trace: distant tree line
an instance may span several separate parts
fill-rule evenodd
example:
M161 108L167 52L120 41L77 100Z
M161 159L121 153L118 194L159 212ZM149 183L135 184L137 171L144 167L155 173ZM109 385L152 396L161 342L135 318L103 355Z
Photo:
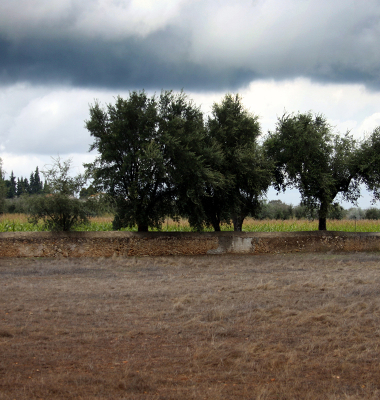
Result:
M21 177L16 179L12 170L9 179L5 179L5 173L2 165L2 161L0 158L0 213L5 212L13 212L17 211L22 212L24 207L23 206L19 207L16 206L16 201L20 198L26 195L35 195L49 192L48 191L48 186L44 185L44 184L40 177L39 167L36 167L35 171L30 174L30 179Z
M293 219L306 219L313 220L318 219L318 208L312 209L301 204L295 206L285 203L280 200L272 200L270 201L262 200L260 210L256 218L261 220L266 219L284 220ZM337 203L334 203L329 206L327 217L329 219L341 220L342 219L359 219L380 220L380 209L373 207L363 210L357 207L353 207L349 209L345 209Z
M93 139L90 149L98 151L94 163L86 164L86 176L79 175L74 179L69 176L70 162L62 162L57 159L51 169L44 172L46 185L40 181L38 167L29 179L17 179L11 174L10 180L0 179L0 196L12 198L28 194L49 193L53 196L29 196L40 200L29 206L38 218L51 219L49 206L59 212L61 201L69 220L70 206L77 218L72 221L84 221L89 214L88 202L78 202L77 196L89 198L93 203L96 193L111 203L114 215L113 229L137 226L140 232L153 227L160 228L166 217L187 218L192 228L199 231L209 226L218 232L222 223L233 224L235 231L241 231L244 219L248 216L256 218L319 218L319 230L327 230L326 218L342 218L345 212L336 201L337 195L354 204L360 196L360 185L364 184L376 200L380 200L380 127L376 128L365 140L359 142L348 132L343 135L336 134L323 115L309 113L285 114L278 118L275 129L262 136L259 117L245 108L239 95L226 94L220 103L214 103L210 115L205 116L197 105L183 92L162 91L160 95L149 96L143 91L132 91L127 99L117 97L115 103L103 107L97 102L90 106L90 117L85 124ZM298 189L301 195L301 205L293 208L280 202L264 202L265 194L271 185L280 192L292 187ZM88 178L92 184L84 190L84 183ZM373 208L369 216L377 217ZM63 230L72 229L68 223Z
M92 185L85 189L86 178L81 174L73 176L71 172L73 160L69 159L64 161L59 158L52 158L52 165L45 165L42 173L46 182L44 184L40 178L38 166L29 179L15 179L13 171L7 181L2 166L2 162L0 158L0 213L24 213L28 215L29 222L36 224L42 223L47 229L68 231L79 225L87 223L90 216L100 215L106 212L112 212L112 199L103 194L96 194Z
M16 179L12 170L9 179L4 179L5 189L5 198L10 199L27 194L31 195L44 193L44 186L43 182L40 177L39 167L36 167L35 171L31 173L29 179L21 177Z
M115 201L116 209L113 225L115 229L137 225L139 231L147 231L149 227L160 227L165 216L186 217L193 228L201 230L206 226L211 226L219 232L221 223L233 223L235 231L240 231L244 220L248 215L259 217L264 211L262 200L271 184L280 192L290 187L297 188L301 195L301 205L308 215L315 215L319 220L319 230L327 230L326 221L329 216L341 216L341 209L334 203L338 194L345 200L354 204L360 196L360 186L363 182L373 194L375 200L380 199L380 127L376 128L366 140L358 143L349 132L343 135L334 132L324 116L311 113L285 114L278 119L275 129L262 138L258 117L245 108L239 95L226 94L220 103L213 103L211 114L205 118L201 111L183 92L176 94L170 91L164 91L158 96L149 97L144 91L138 92L133 91L126 100L118 97L115 104L110 104L104 109L98 102L90 107L90 118L85 124L94 140L90 149L99 152L95 162L86 165L88 174L93 180L96 190L108 193Z

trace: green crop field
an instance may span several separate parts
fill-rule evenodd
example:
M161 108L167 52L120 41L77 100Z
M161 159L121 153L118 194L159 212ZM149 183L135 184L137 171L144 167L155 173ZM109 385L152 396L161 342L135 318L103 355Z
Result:
M318 220L299 220L295 219L287 220L256 220L252 218L247 218L243 226L243 231L250 232L281 232L304 231L313 231L318 230ZM333 231L356 232L380 232L380 220L366 220L328 220L327 225L327 229ZM44 231L42 224L35 225L30 224L26 215L22 214L5 214L0 217L0 232L8 232L13 231L17 232L32 231ZM99 217L91 218L89 224L77 228L78 231L112 231L112 216L105 217ZM192 230L186 220L175 221L171 219L167 219L162 226L162 231L175 232L187 232ZM221 225L222 231L233 231L233 225ZM137 227L125 230L132 231L136 231ZM212 229L205 229L205 231L212 231Z

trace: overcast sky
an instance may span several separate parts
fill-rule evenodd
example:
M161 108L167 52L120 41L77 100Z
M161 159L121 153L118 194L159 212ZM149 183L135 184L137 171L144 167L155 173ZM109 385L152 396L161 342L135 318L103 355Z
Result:
M343 133L349 130L359 139L380 124L380 2L376 0L352 1L346 0L172 0L0 0L0 154L7 174L28 177L37 165L42 170L52 156L73 157L75 166L82 171L82 163L91 161L95 155L87 152L92 141L83 124L89 116L89 106L96 98L103 104L113 102L117 95L127 97L130 90L145 90L152 94L163 89L184 90L207 114L213 102L219 102L226 92L240 93L247 108L260 117L263 133L274 128L277 117L285 112L312 111L325 114L337 131ZM299 200L297 193L290 193L276 197L296 205ZM364 193L358 204L364 208L370 206L371 195ZM275 198L274 192L270 191L269 198Z

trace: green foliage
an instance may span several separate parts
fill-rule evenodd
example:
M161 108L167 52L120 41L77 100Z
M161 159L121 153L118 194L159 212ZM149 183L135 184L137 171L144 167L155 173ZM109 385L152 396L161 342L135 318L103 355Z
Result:
M29 222L21 222L13 220L2 220L4 221L0 221L0 232L21 232L40 231L44 231L45 229L41 223L40 225L40 223L36 225Z
M365 212L360 208L355 207L351 208L347 211L346 218L350 220L359 220L364 219L365 215Z
M48 230L57 231L69 231L77 226L88 222L88 216L90 212L85 203L78 199L72 198L65 194L55 193L56 194L44 195L36 195L29 198L29 222L36 225L42 220L45 228Z
M39 194L43 192L43 183L40 178L39 171L38 167L37 166L35 172L30 175L29 186L29 194L33 195L34 194Z
M97 216L110 215L110 214L114 215L116 211L115 203L113 198L109 195L105 193L99 193L90 196L86 199L81 199L84 200L88 209L91 210L91 216Z
M294 208L294 216L296 219L303 220L309 220L314 221L312 220L318 219L318 211L316 208L312 208L303 204L302 203L300 204Z
M5 181L5 175L2 166L2 160L0 157L0 213L3 213L5 210L5 202L7 191L7 189Z
M109 195L107 193L97 192L96 188L91 184L88 188L82 188L80 191L80 199L85 202L88 209L91 210L91 216L100 216L112 214L115 214L116 209L115 208L115 203L113 198Z
M31 173L29 182L27 178L20 177L22 178L16 178L14 175L13 171L12 171L9 179L5 181L7 189L7 193L6 195L7 199L14 199L15 197L19 197L24 195L31 194L30 195L43 193L44 189L43 183L39 177L39 170L37 166L35 172Z
M267 154L276 164L275 173L276 180L275 187L279 190L284 190L288 187L296 187L301 193L302 203L311 210L318 208L319 218L319 230L326 230L326 219L331 205L338 193L342 195L344 200L355 202L360 194L356 159L358 151L356 141L348 134L342 137L333 133L324 116L308 114L286 114L278 120L275 132L269 133L265 143Z
M47 194L30 196L28 202L29 221L36 225L42 220L45 228L49 230L58 231L68 231L81 224L88 222L88 216L91 211L86 203L74 197L80 190L85 182L84 177L80 174L74 177L70 175L71 163L71 159L62 162L59 157L52 160L55 162L47 169L43 173L51 193Z
M160 228L166 215L175 216L186 202L186 208L190 210L196 203L199 193L204 191L204 182L210 180L216 180L217 176L208 166L203 155L206 151L203 140L205 136L202 112L182 93L175 95L171 92L162 92L158 99L154 96L150 98L143 92L131 92L128 99L117 98L115 105L109 104L105 110L97 103L90 107L90 118L85 125L95 140L89 150L97 150L99 154L94 163L87 165L88 174L93 180L97 191L108 193L115 200L116 212L113 224L114 229L137 226L139 231L147 231L148 227Z
M96 189L93 185L90 185L90 186L86 188L82 188L80 191L80 198L83 199L87 199L91 196L93 196L97 194L98 193Z
M258 219L266 219L285 220L290 219L294 217L294 210L292 205L285 204L280 200L272 200L268 202L264 201L261 203L261 207L258 215L257 216Z
M366 185L368 190L372 192L375 200L380 200L380 126L375 128L368 138L362 142L359 153L358 152L357 162L359 170L359 174L362 182Z
M266 219L260 220L248 218L244 223L243 230L247 232L281 232L314 231L318 229L318 223L313 219L306 219L270 220ZM342 220L333 219L328 222L332 230L336 231L355 232L380 232L380 224L379 220L374 220L363 219L365 216L365 211L357 208L348 209L348 215ZM28 231L41 231L46 230L46 226L40 221L37 226L25 221L21 214L16 216L7 216L0 218L0 232L15 231L19 232ZM76 231L112 231L112 222L102 218L100 219L91 219L89 223L75 226ZM194 230L183 220L177 221L166 221L164 230L168 232L190 232ZM234 229L231 225L221 224L221 231L230 231ZM122 228L121 231L137 231L137 226L130 228ZM211 228L206 228L205 231L211 231Z
M17 188L16 179L12 170L10 177L10 179L6 181L7 187L7 198L14 198L16 195Z
M28 179L26 178L20 177L22 178L17 178L17 183L16 194L17 196L21 196L27 194L29 194L30 188Z
M329 205L329 207L327 217L329 219L341 220L345 218L346 217L347 211L341 206L337 202L333 202L335 203Z
M261 205L260 211L257 218L261 220L265 219L276 220L301 219L313 220L318 218L318 209L312 209L302 204L295 207L282 202L281 200L272 200L268 202L263 201ZM341 206L337 203L332 203L329 207L327 218L341 220L346 216L346 210Z
M212 113L207 122L208 138L219 151L220 156L214 160L213 166L223 177L223 182L218 186L212 185L206 186L206 195L202 197L202 203L206 225L212 225L216 231L220 229L220 224L224 222L229 224L232 220L235 230L240 231L244 220L249 214L256 215L260 206L259 198L265 193L271 182L271 175L272 165L265 157L263 152L258 143L258 139L261 133L258 117L252 114L244 108L241 97L237 95L227 94L220 104L214 103Z
M49 194L57 194L69 196L74 196L80 192L86 181L86 179L83 175L79 174L75 176L71 176L70 172L72 168L72 160L70 159L63 161L59 157L55 158L52 157L53 162L54 163L45 167L49 167L42 172L49 190Z
M365 219L374 220L379 220L380 218L380 210L376 208L370 208L365 211Z
M29 195L22 195L22 196L11 198L7 198L5 201L5 213L27 213L28 211L28 207Z

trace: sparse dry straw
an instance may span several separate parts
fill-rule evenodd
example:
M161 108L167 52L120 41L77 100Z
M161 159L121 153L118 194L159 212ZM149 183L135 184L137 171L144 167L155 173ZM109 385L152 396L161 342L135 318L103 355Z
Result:
M261 256L210 256L194 257L87 259L0 259L1 290L0 295L0 374L0 399L226 399L378 399L380 395L379 347L380 283L380 254L310 254Z

